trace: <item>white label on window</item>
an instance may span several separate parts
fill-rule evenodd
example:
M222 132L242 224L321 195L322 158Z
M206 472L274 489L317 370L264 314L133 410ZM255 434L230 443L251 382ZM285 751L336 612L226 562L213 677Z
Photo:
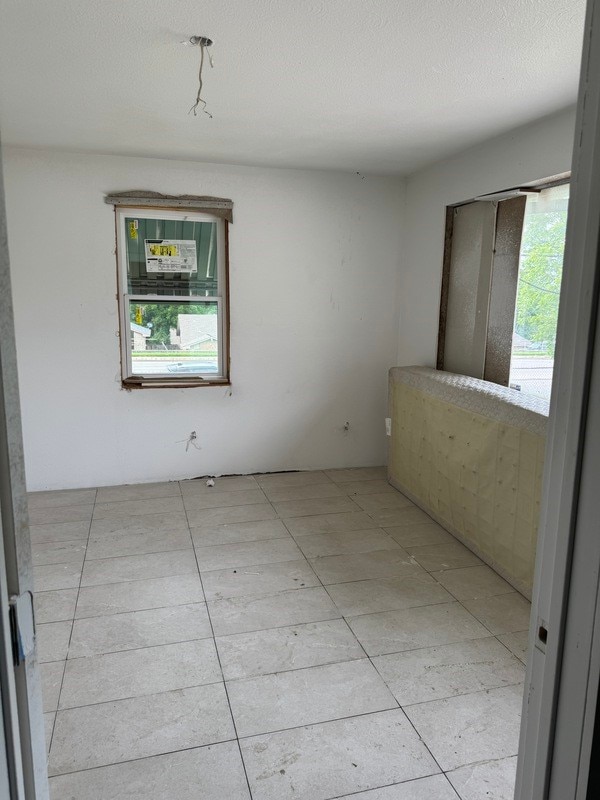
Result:
M157 240L145 239L145 246L146 268L147 272L197 272L196 240Z

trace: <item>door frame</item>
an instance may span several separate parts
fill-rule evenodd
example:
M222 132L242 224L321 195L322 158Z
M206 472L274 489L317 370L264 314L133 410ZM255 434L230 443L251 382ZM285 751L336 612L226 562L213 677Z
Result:
M548 437L529 642L528 661L515 794L516 800L586 800L600 677L600 609L598 592L600 577L600 496L597 477L600 472L600 330L597 325L600 278L600 49L600 0L588 0L576 123L570 201Z
M33 573L27 505L16 353L6 216L2 170L2 152L0 144L0 285L3 289L0 293L0 535L0 678L2 682L2 714L11 800L48 800L47 759L40 676L37 660L37 645L18 665L14 663L10 613L10 603L13 598L24 597L27 601L22 605L32 613Z

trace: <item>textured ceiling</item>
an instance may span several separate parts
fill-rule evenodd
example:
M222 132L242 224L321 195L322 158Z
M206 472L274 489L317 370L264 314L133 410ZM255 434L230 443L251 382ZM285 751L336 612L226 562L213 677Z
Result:
M585 1L575 0L376 0L203 0L0 0L0 117L5 144L243 164L339 169L403 175L461 148L569 105L576 97ZM199 50L179 43L195 33L212 37L215 69L205 68L205 98L213 117L187 115L195 97Z

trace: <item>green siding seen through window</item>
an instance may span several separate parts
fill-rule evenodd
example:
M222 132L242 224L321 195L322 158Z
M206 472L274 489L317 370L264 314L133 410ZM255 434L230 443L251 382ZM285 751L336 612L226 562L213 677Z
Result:
M164 219L151 219L140 217L125 217L125 226L127 241L128 289L131 294L145 294L187 296L219 296L217 260L217 222ZM146 267L145 240L172 240L196 241L197 271L190 273L148 273Z

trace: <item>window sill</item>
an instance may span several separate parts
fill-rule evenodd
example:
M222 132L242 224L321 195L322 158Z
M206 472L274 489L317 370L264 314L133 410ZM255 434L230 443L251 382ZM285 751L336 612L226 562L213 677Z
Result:
M189 388L212 386L227 386L231 385L231 381L227 378L221 378L201 379L197 377L170 379L162 377L156 378L129 377L122 380L122 388L127 390L157 388Z

